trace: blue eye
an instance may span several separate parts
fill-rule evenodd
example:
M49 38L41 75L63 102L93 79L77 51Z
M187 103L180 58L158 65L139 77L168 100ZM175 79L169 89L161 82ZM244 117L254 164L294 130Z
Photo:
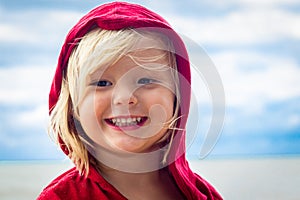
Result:
M139 79L137 83L140 84L144 84L145 85L155 83L159 82L158 81L153 79L147 78L142 78L140 79Z
M97 85L99 87L105 87L110 86L113 84L109 81L105 80L100 80L94 84Z

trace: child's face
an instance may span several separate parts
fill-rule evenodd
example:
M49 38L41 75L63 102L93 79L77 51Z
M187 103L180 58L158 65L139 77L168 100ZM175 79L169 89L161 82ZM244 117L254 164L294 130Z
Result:
M123 57L117 62L106 69L107 70L100 69L94 73L88 78L86 90L86 94L78 107L81 124L86 134L95 142L105 148L113 151L146 152L154 148L154 144L162 138L166 133L168 124L173 115L174 110L175 90L175 86L172 74L172 70L166 57L162 57L152 62L143 58L149 58L163 54L163 50L152 49L148 49L128 54L137 57L141 57L144 59L138 59L138 64L128 55ZM151 69L158 66L163 66L159 71ZM143 68L137 64L150 68L151 70Z

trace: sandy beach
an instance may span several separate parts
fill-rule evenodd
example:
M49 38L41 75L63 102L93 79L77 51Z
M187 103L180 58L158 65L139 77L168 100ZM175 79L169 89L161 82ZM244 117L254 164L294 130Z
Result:
M196 161L190 162L191 167L199 174L215 186L219 192L223 195L224 199L233 200L300 200L300 192L299 188L300 184L300 158L282 158L278 157L276 158L265 158L233 159L224 159Z
M223 195L224 199L233 200L254 200L282 200L293 200L300 199L300 157L276 157L274 158L260 158L238 159L216 159L194 160L190 161L191 168L216 187L219 192ZM66 170L72 167L69 161L50 162L0 162L0 200L30 200L35 199L42 189L54 178Z

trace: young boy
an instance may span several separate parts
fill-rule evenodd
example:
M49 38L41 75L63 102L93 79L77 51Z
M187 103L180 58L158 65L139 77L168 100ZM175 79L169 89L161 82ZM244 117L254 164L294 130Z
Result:
M190 199L222 199L215 189L206 181L191 171L185 156L185 128L189 110L190 94L190 69L188 57L185 47L179 36L162 17L139 5L120 2L113 2L95 8L82 18L70 31L63 46L49 96L50 124L53 133L65 154L73 161L76 167L66 172L54 180L43 190L38 199Z

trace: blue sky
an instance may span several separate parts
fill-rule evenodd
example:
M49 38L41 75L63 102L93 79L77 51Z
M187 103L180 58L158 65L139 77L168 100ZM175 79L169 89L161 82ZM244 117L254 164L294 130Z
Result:
M241 156L270 154L300 154L300 17L300 2L296 0L230 0L226 1L192 0L183 1L159 0L130 1L139 3L157 12L167 19L178 32L190 38L202 46L215 65L223 82L226 98L226 116L222 132L216 145L210 155L227 156L237 155ZM77 21L84 14L97 5L106 1L78 0L34 0L30 1L16 0L0 0L0 7L0 156L0 160L29 159L59 159L64 157L47 135L47 99L49 87L62 43L68 31ZM197 138L192 141L192 145L188 152L190 156L198 155L202 147L205 132L209 123L209 94L198 101L203 109L200 113L200 130Z

